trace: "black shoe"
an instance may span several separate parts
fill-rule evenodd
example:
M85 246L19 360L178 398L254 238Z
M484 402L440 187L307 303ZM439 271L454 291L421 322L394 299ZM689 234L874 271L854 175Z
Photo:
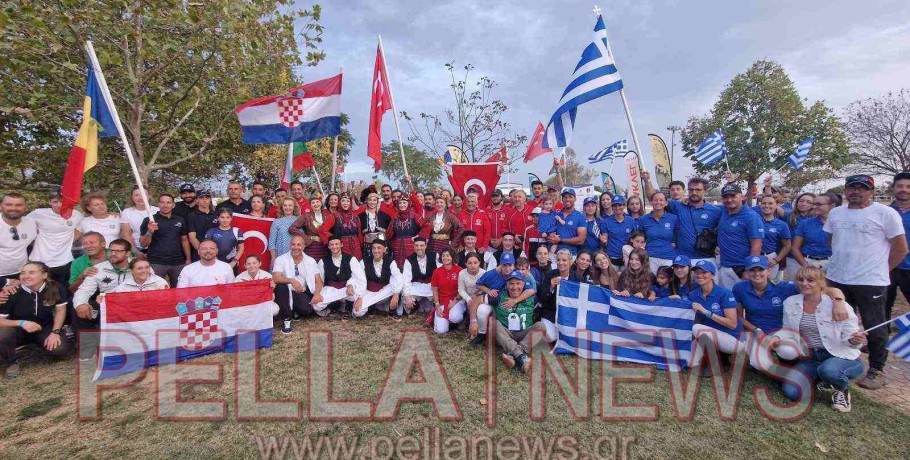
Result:
M295 322L301 321L302 317L299 313L295 312L293 312L291 320Z
M479 346L483 344L486 336L485 333L478 333L474 338L470 340L470 344L474 346Z

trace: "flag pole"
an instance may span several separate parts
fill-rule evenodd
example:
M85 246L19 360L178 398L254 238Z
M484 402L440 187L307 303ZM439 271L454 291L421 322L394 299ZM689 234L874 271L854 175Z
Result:
M383 60L383 70L386 76L389 92L390 101L392 106L393 116L399 143L400 154L402 159L403 169L406 177L409 176L402 140L399 122L393 94L391 80L387 67L386 59L382 42L381 35L378 35L378 41Z
M113 115L113 119L131 167L132 172L142 199L147 211L150 222L154 222L154 218L146 191L140 178L139 172L129 143L119 117L118 113L96 55L92 42L89 39L85 44L85 49L89 57L92 66L98 80L105 103ZM84 114L84 116L90 116L90 114Z
M330 185L330 190L334 191L336 183L337 157L338 140L339 136L335 136L334 139L332 162L331 180ZM341 66L339 69L339 75L343 75L343 69Z
M314 164L314 166L312 166L312 169L315 177L321 194L325 197L325 193L323 188L317 171Z

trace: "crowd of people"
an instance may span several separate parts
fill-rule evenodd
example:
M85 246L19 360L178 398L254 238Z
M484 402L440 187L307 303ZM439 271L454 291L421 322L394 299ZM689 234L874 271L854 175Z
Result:
M438 335L465 328L472 344L482 344L491 326L506 366L527 372L533 330L550 342L556 342L557 288L562 279L600 286L623 298L690 300L697 320L693 332L696 343L710 342L724 354L746 353L757 370L769 369L756 348L764 346L830 393L834 410L850 411L850 380L872 390L886 386L887 328L862 331L889 319L898 289L910 294L910 261L907 238L910 221L910 173L897 174L893 182L894 201L890 207L873 201L874 178L862 174L846 178L843 205L839 195L802 193L790 200L787 191L768 182L754 207L748 206L741 187L731 180L721 187L722 207L705 201L710 183L701 178L672 182L666 192L653 189L647 170L643 176L650 213L640 198L605 193L584 199L577 211L575 190L531 183L531 197L523 190L455 193L446 190L418 191L406 176L407 190L394 190L390 185L348 186L322 196L298 182L269 194L262 183L254 183L248 200L243 183L230 181L225 201L213 206L211 194L184 183L176 196L162 192L148 209L139 189L132 191L133 206L113 214L103 193L86 194L81 211L62 216L60 195L51 195L45 207L32 210L21 193L6 193L0 205L0 356L8 362L7 378L20 375L17 348L32 343L54 356L67 356L73 346L72 332L98 328L99 303L105 294L272 279L275 297L271 308L282 333L291 334L293 321L336 314L351 320L374 310L399 322L405 315L418 315ZM273 218L268 242L271 270L263 269L260 255L245 252L243 232L231 224L234 213ZM791 400L808 396L787 378L781 390ZM79 343L79 360L94 360L97 344ZM690 364L695 367L704 357L698 346ZM82 254L74 259L73 243L80 242ZM868 370L858 357L868 352Z

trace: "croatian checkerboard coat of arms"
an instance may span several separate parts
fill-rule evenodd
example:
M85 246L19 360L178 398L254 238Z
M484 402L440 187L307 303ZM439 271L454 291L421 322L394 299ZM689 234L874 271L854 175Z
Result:
M176 307L179 318L179 328L180 346L191 351L198 351L210 346L222 335L218 329L218 310L222 301L220 297L197 297L197 299L179 303Z
M285 96L277 100L279 111L279 116L283 125L292 128L302 123L304 113L303 109L304 97L304 92L301 88L300 90L289 93Z

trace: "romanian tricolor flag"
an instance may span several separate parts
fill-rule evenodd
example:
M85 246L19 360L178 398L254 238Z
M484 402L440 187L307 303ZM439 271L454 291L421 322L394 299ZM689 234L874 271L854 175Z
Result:
M118 135L112 112L105 102L102 91L93 69L89 66L83 106L83 120L77 136L75 144L71 150L61 188L63 203L61 210L61 215L66 218L70 217L73 210L80 200L84 176L85 172L95 166L98 161L98 143L99 137L110 137Z

